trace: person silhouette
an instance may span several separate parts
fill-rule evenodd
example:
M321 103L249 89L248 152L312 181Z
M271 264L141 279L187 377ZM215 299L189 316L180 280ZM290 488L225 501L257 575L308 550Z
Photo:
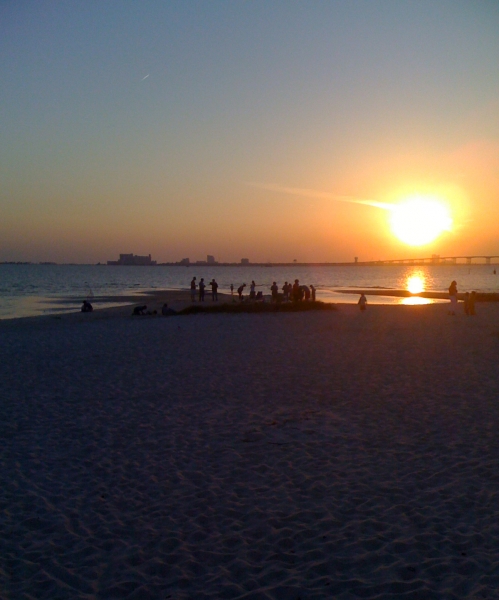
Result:
M289 292L288 283L286 280L284 284L282 287L283 297L283 301L286 302L289 300Z
M272 298L272 302L277 302L278 300L278 287L275 281L274 281L270 289L271 289Z
M252 280L250 287L250 299L253 300L255 299L256 293L256 285L254 280Z
M452 315L456 315L457 305L457 293L458 295L457 286L457 282L453 279L449 288L449 293L450 303L451 305L450 310L448 314Z
M469 302L469 315L472 316L476 315L475 308L476 296L476 292L472 291L470 295Z
M297 302L301 300L301 286L299 285L299 281L300 280L296 279L292 287L292 295L293 301Z
M361 311L365 311L367 306L367 299L364 293L361 293L358 303L359 307Z
M218 284L215 280L214 277L210 283L210 284L212 291L212 301L218 301L218 296L217 292L218 288Z
M81 312L91 312L93 311L93 307L91 303L89 301L85 300L84 300L81 308Z
M167 316L176 315L177 313L178 312L173 309L169 308L167 303L164 303L162 307L161 312L162 316Z

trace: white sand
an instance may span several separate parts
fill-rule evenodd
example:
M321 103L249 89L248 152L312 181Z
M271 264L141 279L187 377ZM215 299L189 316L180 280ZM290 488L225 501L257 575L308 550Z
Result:
M0 380L1 384L0 599L246 599L379 598L428 599L497 598L499 586L499 304L478 305L476 317L448 317L447 306L401 307L370 306L364 315L354 306L341 306L337 312L247 315L205 315L165 318L44 318L0 323Z

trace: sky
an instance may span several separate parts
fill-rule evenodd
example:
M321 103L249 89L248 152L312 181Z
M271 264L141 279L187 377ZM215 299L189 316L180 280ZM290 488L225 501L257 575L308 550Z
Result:
M499 254L499 3L494 0L310 0L246 0L37 1L5 0L0 3L0 261L43 261L93 263L117 259L120 253L149 254L159 262L205 260L208 253L220 261L326 262L440 256ZM394 235L386 207L415 196L438 198L451 212L452 227L424 246L409 246Z

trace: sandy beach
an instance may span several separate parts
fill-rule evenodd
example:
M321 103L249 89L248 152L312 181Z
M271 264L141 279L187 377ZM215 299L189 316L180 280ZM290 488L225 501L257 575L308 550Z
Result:
M1 440L0 599L5 600L36 599L135 600L227 599L278 600L403 598L408 600L498 598L499 580L499 304L479 303L475 317L447 316L447 304L420 306L371 306L362 314L355 305L338 305L338 311L285 314L204 314L176 317L130 317L130 307L0 322ZM188 300L169 296L172 307L181 308Z

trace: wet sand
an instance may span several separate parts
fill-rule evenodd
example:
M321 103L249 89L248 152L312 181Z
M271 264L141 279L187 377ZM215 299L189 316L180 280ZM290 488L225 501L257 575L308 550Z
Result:
M191 301L190 292L171 290L161 290L161 291L145 293L140 295L130 295L98 296L89 300L95 305L92 313L81 313L79 309L71 311L47 315L0 320L0 327L29 327L33 326L44 327L55 321L61 321L65 323L82 322L88 323L97 320L122 319L132 316L133 307L146 305L149 312L156 311L160 315L163 304L167 303L170 308L179 311L193 304ZM75 297L58 299L53 306L62 307L66 304L75 305ZM195 305L199 304L209 306L216 304L211 299L211 295L205 294L205 301L200 303L196 300ZM230 295L218 294L219 303L228 302L232 300Z
M333 312L249 315L203 314L178 317L130 317L130 307L0 322L1 434L0 598L5 599L132 599L249 598L254 599L495 598L499 587L499 373L499 305L478 304L476 317L448 316L446 304L421 306L371 306L362 314L355 305L341 305ZM172 307L180 309L185 299L169 296Z

